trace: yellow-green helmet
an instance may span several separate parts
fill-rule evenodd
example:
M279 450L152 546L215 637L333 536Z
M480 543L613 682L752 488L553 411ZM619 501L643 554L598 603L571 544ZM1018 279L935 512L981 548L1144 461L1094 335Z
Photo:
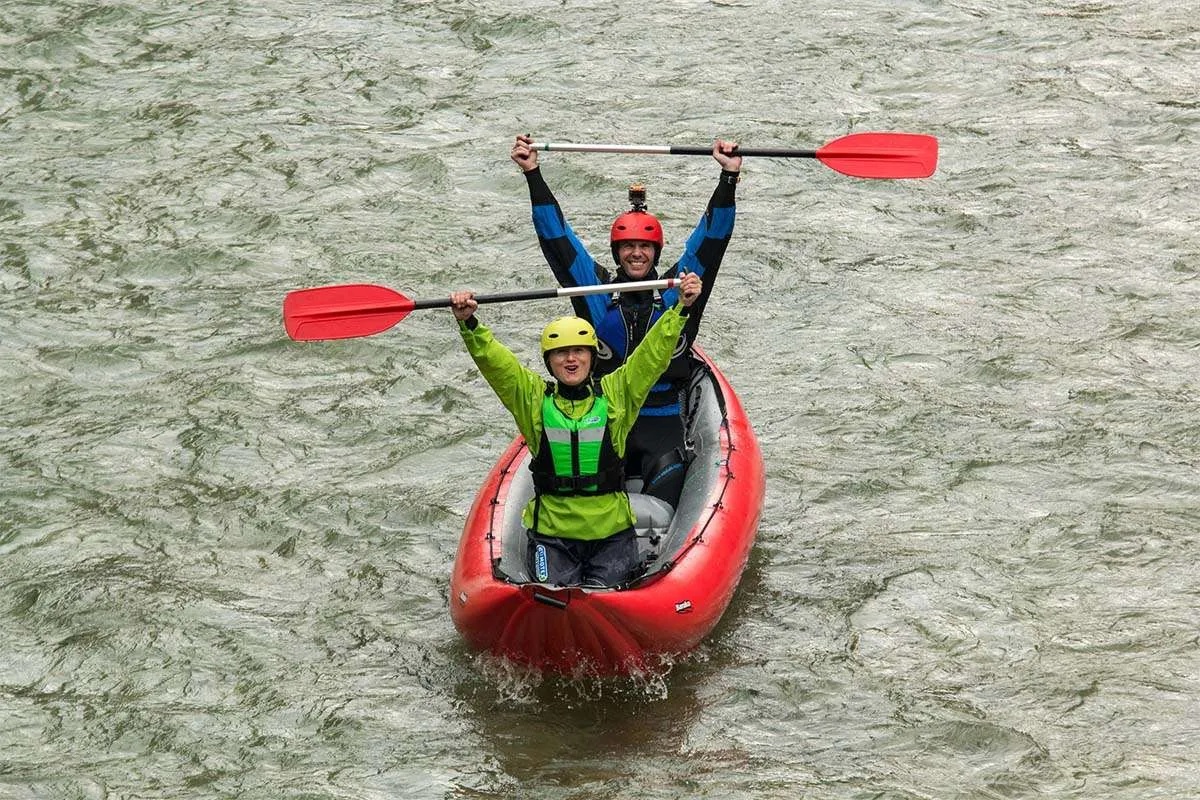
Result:
M582 318L571 316L565 316L554 320L545 327L541 336L541 350L544 357L551 350L567 347L580 346L588 347L594 350L598 349L598 340L593 326Z

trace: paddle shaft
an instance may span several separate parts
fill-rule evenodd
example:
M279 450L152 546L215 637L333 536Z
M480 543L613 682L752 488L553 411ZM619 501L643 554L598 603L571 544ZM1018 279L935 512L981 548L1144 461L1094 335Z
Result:
M530 149L544 151L672 155L691 155L698 156L711 155L713 147L689 146L594 144L552 143L532 143ZM778 148L745 148L737 147L732 154L747 157L817 158L817 150Z
M506 293L475 295L473 299L479 304L583 296L587 295L659 290L672 288L678 285L678 278L653 280L548 289L530 290ZM453 303L447 298L413 301L412 310L446 307L450 307Z

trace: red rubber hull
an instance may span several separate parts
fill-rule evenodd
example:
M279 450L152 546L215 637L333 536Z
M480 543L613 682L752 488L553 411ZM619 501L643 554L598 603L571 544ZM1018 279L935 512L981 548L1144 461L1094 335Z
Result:
M498 556L499 538L514 531L501 531L511 481L525 463L526 447L519 437L511 443L481 486L463 530L450 583L450 611L455 626L471 649L486 652L544 672L572 675L619 675L653 670L667 660L692 650L712 631L732 599L755 538L764 496L764 472L760 449L740 402L722 374L708 362L724 400L724 420L716 437L718 452L705 455L716 459L713 479L694 491L699 509L671 566L630 589L615 591L511 583L493 575L493 558Z

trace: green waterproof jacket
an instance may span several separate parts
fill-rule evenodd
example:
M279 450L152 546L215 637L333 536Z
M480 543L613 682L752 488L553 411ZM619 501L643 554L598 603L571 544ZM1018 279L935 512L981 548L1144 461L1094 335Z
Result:
M669 363L686 320L675 306L662 315L622 366L601 379L601 389L609 404L609 433L617 453L624 456L627 437L649 392ZM474 328L460 322L460 332L470 354L484 377L513 417L522 436L533 450L542 440L542 405L547 381L539 374L523 366L509 349L495 339L485 326L476 322ZM541 495L537 524L539 533L565 538L591 540L602 539L634 525L635 518L627 493L616 492L592 496L571 496ZM593 395L577 402L563 398L555 391L554 404L569 418L578 419L585 415L596 401ZM532 528L535 498L523 510L523 524Z

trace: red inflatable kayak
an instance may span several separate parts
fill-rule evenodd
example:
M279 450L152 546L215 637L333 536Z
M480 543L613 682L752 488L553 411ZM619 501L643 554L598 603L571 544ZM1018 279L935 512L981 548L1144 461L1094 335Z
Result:
M630 497L638 517L637 531L647 569L625 588L556 587L531 581L526 564L526 534L519 517L532 492L528 450L520 436L506 449L477 494L460 542L450 584L450 616L469 647L546 672L580 676L629 674L650 671L695 647L715 626L731 600L753 545L764 497L764 472L759 446L737 396L711 360L697 349L697 363L686 399L689 435L694 452L677 509L656 498L631 491Z

